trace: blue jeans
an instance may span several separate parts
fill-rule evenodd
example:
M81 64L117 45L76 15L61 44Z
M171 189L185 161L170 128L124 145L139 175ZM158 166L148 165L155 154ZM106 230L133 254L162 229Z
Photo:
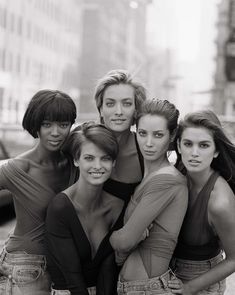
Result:
M51 295L71 295L70 291L68 290L56 290L52 288ZM96 287L89 287L91 288L87 288L89 295L96 295Z
M50 278L46 270L46 258L42 255L38 255L28 254L24 252L9 253L4 249L0 255L0 295L50 295Z
M199 261L186 260L177 258L173 258L172 261L172 268L177 277L183 281L181 282L186 282L191 280L201 275L209 270L223 260L223 258L222 253L215 257L207 260ZM226 285L225 280L218 282L208 287L208 288L197 293L197 295L223 295L225 291L226 287Z
M117 287L118 295L168 295L172 295L172 293L168 286L168 281L174 277L174 275L171 270L168 270L167 272L160 276L142 280L132 281L124 281L120 276L119 278Z
M56 290L52 288L51 295L71 295L70 291L68 290ZM89 295L96 295L96 287L89 287L91 288L87 288Z

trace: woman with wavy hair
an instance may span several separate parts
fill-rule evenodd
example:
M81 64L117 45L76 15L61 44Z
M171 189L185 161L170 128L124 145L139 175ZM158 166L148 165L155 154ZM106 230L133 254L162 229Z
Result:
M235 188L235 147L226 135L217 116L211 111L204 110L187 114L184 119L180 123L177 137L179 154L177 166L183 168L187 176L189 192L189 206L185 217L172 263L174 269L177 276L180 280L173 280L169 283L173 293L186 295L197 294L224 294L225 288L225 278L235 271L235 200L234 196ZM223 258L222 251L224 251L225 258Z

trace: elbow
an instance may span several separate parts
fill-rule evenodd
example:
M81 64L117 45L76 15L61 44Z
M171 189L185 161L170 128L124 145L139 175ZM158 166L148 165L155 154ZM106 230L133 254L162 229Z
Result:
M118 230L113 232L110 238L110 242L113 249L118 252L127 252L129 251L133 248L134 244L133 246L130 240L132 240L126 236L122 231L123 230Z

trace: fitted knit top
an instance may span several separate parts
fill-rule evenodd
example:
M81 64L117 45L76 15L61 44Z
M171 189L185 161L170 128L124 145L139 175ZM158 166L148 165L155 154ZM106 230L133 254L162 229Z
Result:
M49 187L39 182L17 166L14 159L11 159L0 168L0 185L1 189L8 189L13 195L14 204L17 217L17 222L21 230L25 234L19 235L12 234L6 244L8 252L23 251L30 254L38 254L43 255L45 252L44 244L45 224L46 212L48 204L51 199L57 192L55 192ZM70 178L67 186L71 185L75 182L77 177L76 168L72 163L71 159L69 159L70 173ZM45 168L44 173L48 173L48 177L54 177L54 171L49 171ZM30 161L31 165L39 165L31 161Z
M182 227L180 235L178 244L176 248L174 256L178 258L190 260L204 260L209 259L216 256L221 250L219 239L210 225L208 219L208 202L216 181L219 175L217 172L213 172L204 186L199 193L196 199L193 204L190 201L190 191L189 194L189 207L186 214Z
M129 238L134 240L152 223L152 227L148 237L138 245L136 249L139 251L144 265L149 277L153 277L157 266L154 262L154 258L158 257L162 257L170 261L176 245L178 236L183 220L186 211L188 198L188 193L186 179L181 174L176 172L177 174L162 173L160 174L154 174L145 180L135 192L126 210L123 229L127 233L131 233Z

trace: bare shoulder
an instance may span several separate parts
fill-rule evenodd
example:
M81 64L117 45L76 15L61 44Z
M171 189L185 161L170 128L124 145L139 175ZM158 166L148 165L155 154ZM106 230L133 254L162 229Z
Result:
M208 209L209 213L216 216L219 215L224 214L228 214L231 212L235 213L234 212L235 208L235 198L234 194L232 190L226 181L223 177L219 176L216 182L213 190L211 193L210 198L208 204Z
M27 173L30 169L30 161L34 160L33 159L33 154L32 150L30 150L24 153L19 155L20 156L15 157L13 161L14 161L15 166Z

